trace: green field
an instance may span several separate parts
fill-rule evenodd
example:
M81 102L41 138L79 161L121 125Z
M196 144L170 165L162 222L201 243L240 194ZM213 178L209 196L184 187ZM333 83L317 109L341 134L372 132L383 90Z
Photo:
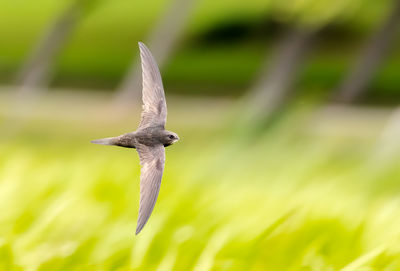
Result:
M86 100L81 99L73 104L73 113L63 120L61 112L70 106L65 99L54 111L54 115L37 113L30 122L21 127L18 135L2 135L0 146L0 270L341 270L400 270L399 226L399 155L380 151L378 142L385 117L366 122L350 120L329 121L335 132L324 131L324 120L317 121L300 107L287 113L266 131L249 137L235 136L233 124L229 124L230 103L206 102L196 101L192 107L188 101L171 101L168 128L180 134L181 141L167 149L167 162L160 193L154 212L145 228L138 236L134 236L139 198L139 163L137 155L133 150L89 144L91 139L119 134L136 126L137 112L117 121L113 117L103 118L93 108L79 109L79 104L90 105ZM208 104L207 113L202 112L202 104ZM78 122L73 116L80 116Z

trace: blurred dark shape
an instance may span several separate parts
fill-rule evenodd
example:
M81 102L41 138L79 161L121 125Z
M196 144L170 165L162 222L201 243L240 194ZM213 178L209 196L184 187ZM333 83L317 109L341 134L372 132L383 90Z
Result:
M384 60L388 53L390 47L394 40L400 21L400 1L396 0L392 9L389 13L386 19L376 33L374 33L366 45L366 46L353 67L339 88L337 98L340 102L352 102L362 95L367 89L368 84Z
M222 42L222 43L239 41L244 39L250 35L252 30L252 25L250 25L245 21L229 21L229 22L218 25L205 34L203 38L206 43L213 42Z
M31 96L40 89L47 86L50 80L50 72L56 58L60 53L74 29L82 14L82 1L71 1L73 2L64 9L50 26L31 53L26 62L23 66L17 80L17 85L20 86L19 91L19 95L24 96Z
M272 63L267 59L271 56L267 55L266 64L261 69L261 71L253 89L247 97L249 116L252 121L265 121L288 100L292 92L294 82L307 53L311 46L313 39L317 32L317 28L297 27L292 27L277 44L277 46Z
M182 35L184 29L191 14L191 11L195 5L196 0L175 0L166 11L153 30L146 42L161 69L162 67L173 52ZM118 107L131 104L139 101L141 89L141 78L142 74L138 59L136 54L129 71L123 80L115 97L115 105ZM135 46L135 52L137 49Z
M222 22L214 27L202 33L194 39L196 44L206 44L204 45L223 43L221 44L240 42L252 40L259 41L264 39L271 40L281 33L283 30L285 25L279 22L272 20L269 16L264 20L257 19L253 20L246 18L231 19L227 21Z

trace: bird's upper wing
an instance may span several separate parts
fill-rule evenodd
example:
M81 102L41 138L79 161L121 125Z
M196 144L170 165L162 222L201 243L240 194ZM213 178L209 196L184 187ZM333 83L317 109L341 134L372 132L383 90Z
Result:
M140 186L140 202L139 213L136 231L136 235L140 232L148 220L151 214L155 204L159 191L164 167L165 163L165 150L162 144L154 146L148 146L141 144L137 144L136 148L139 154L141 167Z
M143 109L139 126L139 128L145 128L149 127L160 126L165 127L167 115L167 109L164 91L161 76L156 62L149 50L143 43L139 42L141 60L142 70L142 91Z

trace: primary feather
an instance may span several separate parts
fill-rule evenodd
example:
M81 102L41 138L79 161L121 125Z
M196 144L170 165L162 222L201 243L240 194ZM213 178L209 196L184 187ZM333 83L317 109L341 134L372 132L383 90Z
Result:
M142 91L143 109L139 126L141 128L160 126L165 127L167 115L167 109L165 96L161 76L156 62L149 50L143 43L139 42L140 52L142 67Z
M139 213L136 231L136 235L140 232L148 220L153 210L155 203L157 199L161 183L162 176L165 163L165 150L163 145L151 146L152 147L141 144L137 146L137 150L139 154L141 167L140 186L140 202Z

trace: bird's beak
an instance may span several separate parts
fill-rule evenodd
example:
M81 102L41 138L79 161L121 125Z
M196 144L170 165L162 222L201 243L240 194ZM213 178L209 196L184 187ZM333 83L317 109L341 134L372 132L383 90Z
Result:
M172 143L174 143L180 140L181 139L177 136L176 136Z

